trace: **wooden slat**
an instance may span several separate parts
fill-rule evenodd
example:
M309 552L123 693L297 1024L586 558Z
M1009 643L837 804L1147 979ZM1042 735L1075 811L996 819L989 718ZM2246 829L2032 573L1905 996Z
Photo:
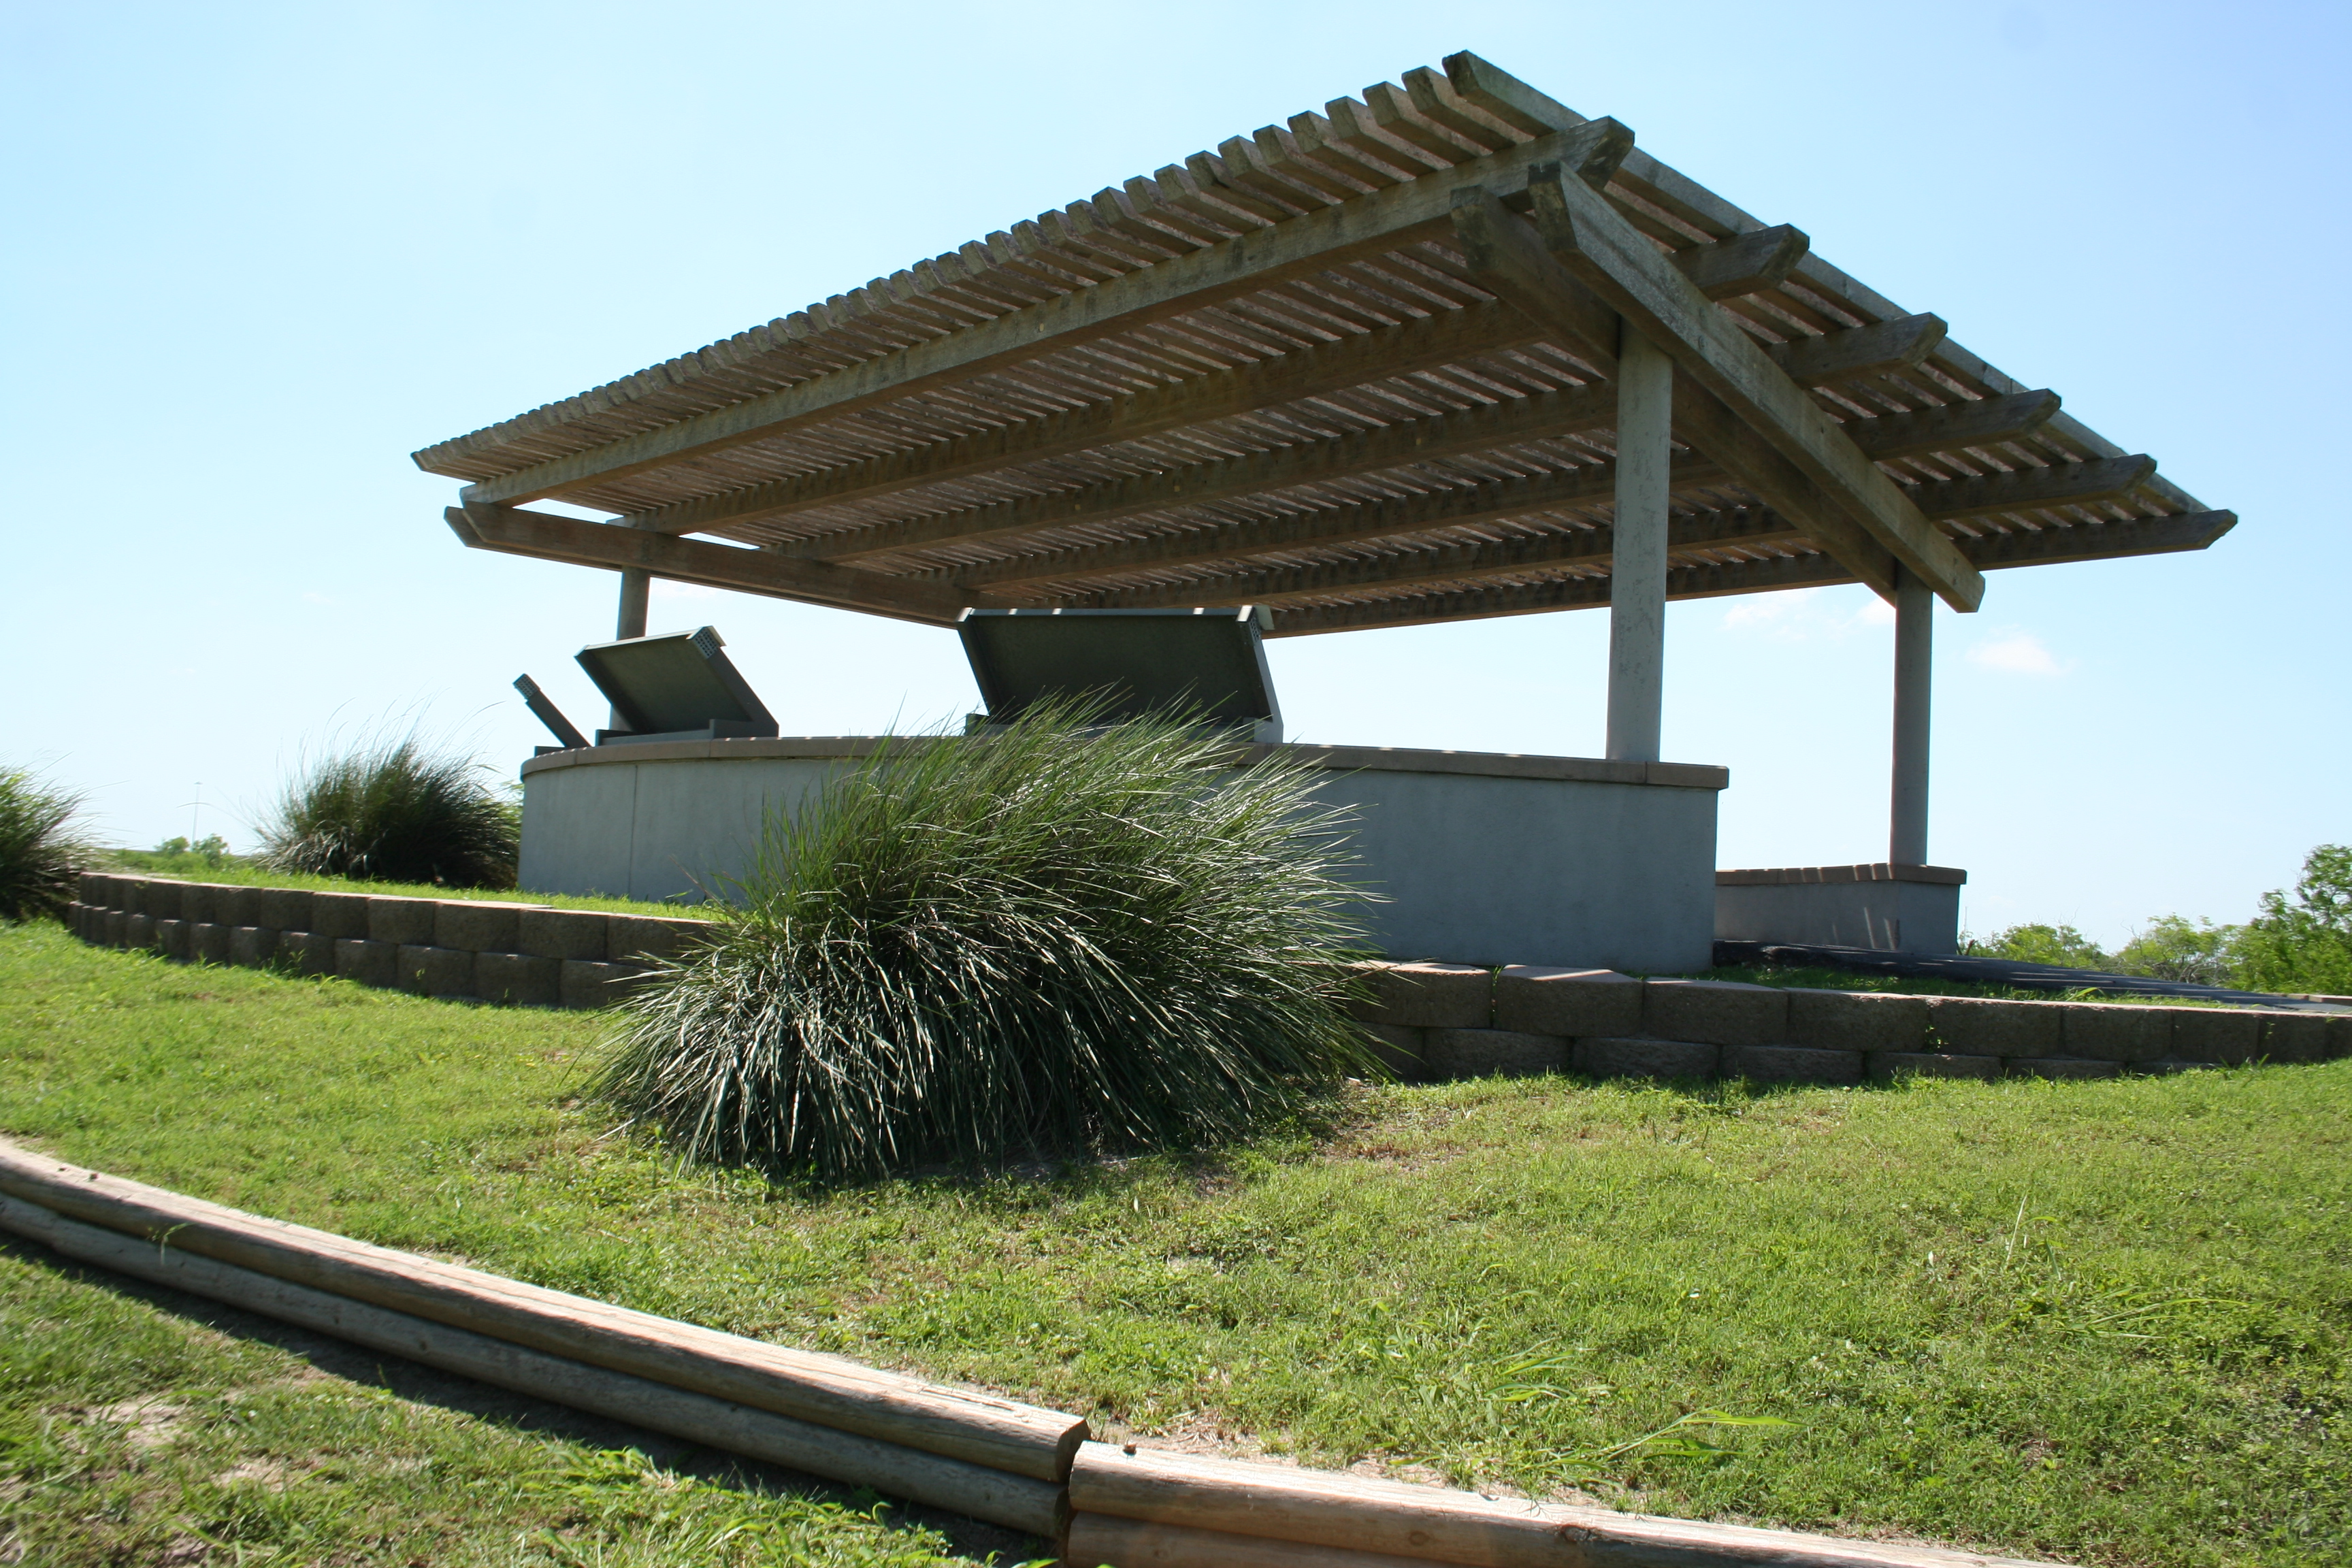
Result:
M1064 581L1151 567L1279 552L1287 549L1374 541L1456 524L1505 518L1603 498L1613 484L1613 469L1600 464L1560 473L1445 489L1394 500L1304 509L1278 518L1171 531L1109 543L1050 549L936 574L937 578L971 588ZM1851 422L1858 446L1874 459L1990 444L2031 434L2056 405L2055 394L2035 393L1953 405L1924 414ZM1497 446L1564 432L1559 394L1547 400L1530 399L1483 411L1484 435ZM1679 489L1724 482L1726 470L1707 460L1687 456L1675 464L1674 482ZM1466 427L1452 440L1433 432L1414 439L1410 448L1417 458L1468 454ZM1613 417L1613 399L1605 410L1587 397L1584 416L1601 424Z
M1048 528L1111 521L1179 507L1255 494L1490 448L1497 444L1578 433L1605 426L1614 416L1614 393L1605 386L1571 388L1421 420L1412 420L1328 440L1091 485L1010 502L781 542L774 551L813 559L846 560L957 542L982 541Z
M1587 286L1675 358L1678 365L1817 486L1886 550L1957 609L1973 610L1982 598L1983 580L1838 426L1762 350L1604 201L1577 179L1548 172L1529 184L1543 243ZM1800 511L1792 514L1811 529L1817 520ZM1711 451L1737 472L1742 466ZM1835 552L1840 541L1821 541Z
M1376 586L1395 588L1531 574L1570 565L1592 565L1612 560L1614 530L1598 527L1498 541L1482 541L1374 554L1339 563L1270 567L1192 579L1161 587L1108 590L1080 596L1072 602L1086 607L1202 606L1255 604L1276 605ZM1734 514L1738 523L1727 527L1719 514L1694 514L1671 520L1669 550L1786 543L1802 537L1791 525L1767 510Z
M1146 438L1192 425L1286 404L1372 381L1402 377L1481 353L1522 346L1541 335L1522 315L1490 301L1377 330L1164 386L915 448L628 515L623 521L667 532L697 531L733 521L767 517L979 475L1115 442Z
M798 384L466 488L467 503L541 498L590 480L611 479L843 416L1021 363L1043 352L1093 341L1450 232L1446 217L1453 188L1468 183L1519 190L1528 166L1547 161L1575 168L1588 161L1593 142L1622 132L1593 132L1594 121L1574 131L1504 149L1436 175L1374 193L1024 308L990 321Z
M937 626L952 626L963 608L997 600L762 551L742 549L501 507L446 508L445 519L462 542L473 548L596 567L641 569L669 579L871 613Z

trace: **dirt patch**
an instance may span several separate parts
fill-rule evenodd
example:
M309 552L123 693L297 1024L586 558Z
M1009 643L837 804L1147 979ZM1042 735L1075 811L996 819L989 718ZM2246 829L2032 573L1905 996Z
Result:
M134 1453L146 1453L171 1447L184 1428L186 1407L150 1396L123 1402L87 1413L90 1418L125 1427L124 1441Z

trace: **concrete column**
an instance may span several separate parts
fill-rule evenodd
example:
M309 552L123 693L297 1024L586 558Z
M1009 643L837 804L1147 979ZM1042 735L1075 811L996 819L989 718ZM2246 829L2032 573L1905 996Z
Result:
M620 574L621 580L615 633L616 640L637 637L646 635L649 603L650 573L643 569L623 569ZM617 731L624 727L624 721L615 708L609 710L607 728Z
M615 634L616 639L638 637L646 634L649 602L650 573L643 569L623 569L620 574L621 581Z
M1621 333L1617 401L1615 509L1611 579L1611 637L1606 755L1611 760L1654 761L1660 759L1674 363L1666 354L1628 326Z
M1933 595L1927 584L1900 566L1896 574L1890 859L1896 864L1927 864Z

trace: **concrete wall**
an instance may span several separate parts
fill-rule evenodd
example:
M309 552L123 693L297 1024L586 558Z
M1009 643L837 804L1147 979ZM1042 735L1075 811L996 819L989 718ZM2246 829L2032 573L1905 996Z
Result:
M1437 1079L1573 1070L1603 1077L1710 1077L1837 1083L1904 1076L2092 1078L2255 1061L2305 1062L2352 1057L2352 1013L2003 1000L1792 989L1667 978L1639 979L1603 969L1397 963L1368 964L1360 972L1369 995L1356 1012L1381 1057L1404 1079ZM436 900L184 882L171 879L85 873L67 921L83 941L179 958L339 977L439 998L590 1008L620 999L660 960L674 958L710 929L705 921L482 900Z
M2302 1064L2352 1056L2352 1014L1839 992L1516 965L1496 970L1441 964L1380 965L1364 973L1371 995L1357 1013L1401 1078L1436 1079L1576 1071L1597 1077L1742 1078L1756 1081L1853 1083L1906 1077L2091 1079L2262 1061Z
M1716 888L1716 936L1723 940L1829 945L1930 954L1949 954L1958 951L1960 887L1955 883L1890 880L1809 883L1747 884L1719 883Z
M66 918L78 935L93 944L148 950L172 959L266 968L296 974L326 975L433 996L519 1005L594 1008L615 1000L649 972L655 961L672 959L709 928L707 921L482 900L441 900L194 882L126 875L84 873Z
M1716 795L1727 780L1723 769L1690 765L1360 748L1280 747L1328 773L1316 794L1327 804L1359 807L1360 878L1386 901L1367 904L1365 916L1382 952L1472 963L1523 961L1668 972L1706 967L1715 935ZM833 772L882 742L868 739L787 739L642 745L550 754L526 765L520 886L532 891L661 900L699 889L724 894L725 879L742 874L769 806L791 811Z

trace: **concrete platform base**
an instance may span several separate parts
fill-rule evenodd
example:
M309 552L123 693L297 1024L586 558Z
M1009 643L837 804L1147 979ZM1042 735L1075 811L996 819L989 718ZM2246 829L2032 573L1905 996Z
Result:
M1716 933L1717 940L1832 946L1927 954L1948 954L1958 952L1959 900L1966 871L1950 868L1880 863L1865 865L1720 870L1716 873Z
M1371 748L1270 746L1318 771L1322 801L1355 808L1359 879L1384 901L1366 903L1361 916L1389 956L1471 964L1523 963L1666 973L1705 968L1713 952L1717 797L1728 777L1719 766ZM653 900L727 891L725 879L742 873L767 810L794 811L835 773L879 747L967 744L962 739L774 738L589 748L550 753L525 764L520 889L532 892L614 895Z

